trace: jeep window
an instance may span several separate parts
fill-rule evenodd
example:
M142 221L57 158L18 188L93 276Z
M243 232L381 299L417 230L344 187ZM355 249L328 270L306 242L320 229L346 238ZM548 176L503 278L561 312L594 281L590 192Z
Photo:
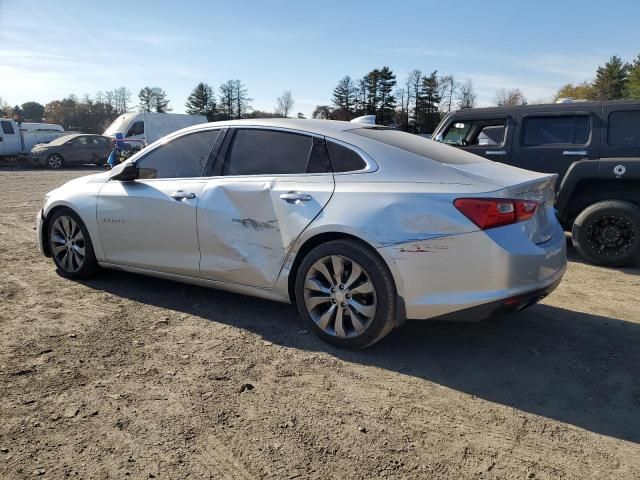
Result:
M588 143L590 134L590 119L588 115L561 115L553 116L530 116L524 118L523 123L522 144L526 146L561 145L584 145Z
M614 146L635 146L640 145L640 110L623 111L613 112L609 115L608 124L608 144Z
M458 121L451 124L445 133L443 137L443 143L453 145L462 145L471 127L472 122L468 121Z
M480 119L471 121L472 120L458 121L450 124L443 137L443 143L452 145L469 146L493 146L502 145L504 141L506 128L506 119Z

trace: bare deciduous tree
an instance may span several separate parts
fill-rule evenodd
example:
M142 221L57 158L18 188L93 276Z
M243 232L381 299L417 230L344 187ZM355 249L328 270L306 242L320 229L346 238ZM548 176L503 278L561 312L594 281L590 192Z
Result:
M292 95L291 91L285 91L281 96L277 98L276 103L276 107L274 113L282 117L286 118L293 109L295 102Z
M508 106L525 105L527 104L527 100L521 90L517 88L508 90L503 88L497 91L494 99L494 103L498 106Z
M457 98L458 100L457 106L461 109L466 108L472 108L475 106L476 96L471 79L469 79L460 85Z

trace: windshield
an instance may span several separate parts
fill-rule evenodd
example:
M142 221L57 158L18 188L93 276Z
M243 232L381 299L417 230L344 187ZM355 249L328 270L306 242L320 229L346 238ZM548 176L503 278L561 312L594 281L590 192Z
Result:
M73 139L76 135L64 135L66 136L59 137L52 141L47 144L50 145L54 145L52 146L62 145L66 142Z
M104 135L109 136L115 136L115 134L119 132L124 134L128 130L126 130L128 126L131 121L131 118L126 116L121 116L112 122L112 124L105 130Z

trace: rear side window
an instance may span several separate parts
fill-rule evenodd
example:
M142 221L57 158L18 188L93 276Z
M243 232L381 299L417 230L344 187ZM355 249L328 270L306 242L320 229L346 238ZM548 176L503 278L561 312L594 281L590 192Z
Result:
M608 125L608 144L614 146L635 146L640 145L640 111L620 111L609 114Z
M4 134L13 134L15 133L14 130L12 123L9 121L0 121L2 128Z
M144 179L201 177L220 130L208 130L187 135L177 138L153 150L139 160L136 164L138 168L139 178Z
M250 129L237 129L231 148L223 168L223 175L267 175L290 174L321 173L330 171L326 148L322 139L315 139L308 135L272 130Z
M361 170L366 168L366 164L359 154L353 150L337 143L327 140L327 144L332 167L334 172L349 172Z
M590 119L588 115L564 115L560 116L531 116L523 119L523 126L522 143L526 146L536 146L560 144L567 144L584 145L589 141L590 131Z

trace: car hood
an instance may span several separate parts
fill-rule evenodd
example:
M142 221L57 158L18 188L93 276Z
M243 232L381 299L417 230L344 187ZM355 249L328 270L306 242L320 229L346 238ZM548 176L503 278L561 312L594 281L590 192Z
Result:
M69 181L65 183L56 189L52 190L47 194L48 196L64 190L73 189L81 185L92 183L104 183L109 180L109 171L83 176Z

